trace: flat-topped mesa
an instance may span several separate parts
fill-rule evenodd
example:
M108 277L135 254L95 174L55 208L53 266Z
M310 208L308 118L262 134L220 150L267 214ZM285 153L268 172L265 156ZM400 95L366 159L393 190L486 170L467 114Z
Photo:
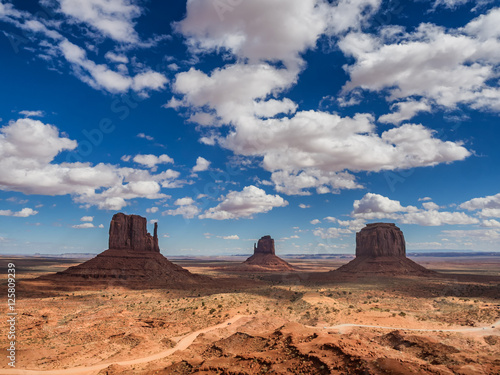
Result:
M363 228L360 232L356 233L356 257L406 257L405 239L401 230L394 223L372 223Z
M272 239L270 235L267 235L260 238L257 244L257 247L254 243L254 254L260 253L265 254L271 254L275 255L275 250L274 239Z
M110 224L109 235L109 249L119 250L123 250L159 252L157 229L157 223L154 224L154 235L152 236L147 231L147 219L137 215L126 215L122 213L118 213L113 216Z

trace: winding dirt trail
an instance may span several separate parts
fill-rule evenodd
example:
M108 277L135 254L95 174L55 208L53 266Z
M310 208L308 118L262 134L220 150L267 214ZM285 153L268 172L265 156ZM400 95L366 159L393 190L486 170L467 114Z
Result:
M395 330L410 331L433 332L462 332L460 333L469 332L479 332L487 334L495 333L495 332L500 326L500 320L499 320L489 325L481 327L466 327L451 329L426 329L397 327L383 326L372 325L354 324L341 324L333 326L329 326L319 327L307 326L311 328L334 329L338 329L342 334L345 328L359 327L368 328L386 329Z
M239 319L251 317L246 315L236 315L225 322L190 333L184 337L177 343L175 347L166 350L149 356L130 360L108 362L86 367L81 366L56 370L35 370L13 369L0 369L0 374L19 375L93 375L97 374L100 370L104 369L113 364L126 366L150 362L153 361L170 356L177 351L187 349L200 334L226 327L230 324L236 323Z
M230 324L235 323L239 320L245 318L251 318L251 316L245 315L237 315L222 323L196 331L182 338L175 347L149 356L130 360L115 362L117 361L103 363L87 367L76 367L57 370L33 370L11 369L0 369L0 374L13 375L93 375L113 364L126 366L145 363L167 357L178 351L187 349L193 342L199 334L226 327ZM500 319L496 322L484 327L467 327L451 329L423 329L396 327L355 324L342 324L326 327L320 327L306 326L310 328L321 329L338 329L341 334L345 328L359 327L396 330L430 332L470 332L495 333L500 325Z

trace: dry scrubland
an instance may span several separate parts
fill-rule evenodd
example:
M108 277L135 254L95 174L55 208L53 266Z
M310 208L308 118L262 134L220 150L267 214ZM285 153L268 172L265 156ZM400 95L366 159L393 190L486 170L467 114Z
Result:
M408 278L356 279L348 281L329 281L318 273L336 268L349 259L306 261L289 260L300 272L250 274L224 271L224 267L236 263L228 261L173 260L191 271L226 279L217 287L209 286L186 289L143 289L139 284L133 289L119 282L92 287L57 285L30 281L42 273L59 271L79 261L15 258L18 277L17 299L18 323L17 368L48 370L70 368L107 363L101 374L406 374L500 374L500 328L492 328L500 318L500 261L494 258L443 259L421 258L415 259L426 267L456 276L445 278ZM188 348L153 361L124 365L121 361L144 358L172 348L189 333L224 322L240 315L232 324L199 335ZM397 329L338 326L345 323L393 327ZM474 327L481 329L461 332L443 331ZM1 348L6 347L7 339L3 334L0 340ZM470 274L490 275L486 277L469 277ZM436 331L412 331L408 329L427 329ZM2 319L2 332L6 326L6 319ZM0 368L8 368L4 359ZM1 282L5 290L5 273Z

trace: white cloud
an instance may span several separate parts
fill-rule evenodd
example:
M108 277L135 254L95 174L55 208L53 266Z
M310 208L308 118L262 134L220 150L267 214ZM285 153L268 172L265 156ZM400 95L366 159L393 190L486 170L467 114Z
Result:
M479 223L479 220L475 218L469 216L463 212L442 212L434 210L429 211L411 212L403 215L400 221L405 224L415 224L425 226L440 226L445 224L450 225L458 225L475 224Z
M352 214L355 218L368 220L377 219L393 219L405 224L415 224L425 226L456 225L477 224L479 220L471 217L463 212L453 212L437 211L434 206L437 206L431 202L423 203L428 206L424 212L413 206L402 206L399 201L392 200L379 194L368 193L360 200L354 201L353 205L354 209Z
M181 32L187 39L188 44L192 50L202 52L224 49L239 57L249 59L250 63L267 60L281 60L290 64L296 62L299 58L299 53L305 49L314 47L317 39L327 26L323 7L319 7L316 0L276 0L271 2L265 0L243 1L229 11L222 14L214 7L214 3L201 0L192 0L187 3L187 17L176 25L177 31Z
M442 233L448 237L455 238L464 241L469 241L475 243L478 241L492 242L497 243L500 238L500 231L493 229L475 229L471 230L443 230Z
M433 202L426 202L421 205L427 210L437 210L441 207L440 206Z
M337 228L333 227L331 228L320 228L313 230L313 234L323 239L338 238L343 235L352 233L351 230L344 228Z
M103 224L99 224L98 228L102 228L100 229L105 228Z
M196 161L196 164L192 169L193 172L199 172L208 170L209 167L211 163L209 161L202 157L198 157Z
M309 208L312 206L304 204L300 203L302 204L299 204L299 207L303 209Z
M105 54L105 58L112 62L124 64L127 64L129 61L128 57L124 55L114 53L110 51Z
M80 221L88 222L92 222L94 218L93 216L85 216L81 218Z
M422 198L418 198L418 201L430 201L433 199L429 197L424 197Z
M364 219L360 218L352 220L338 220L338 222L339 226L346 227L350 230L356 232L362 229L366 224Z
M500 19L500 9L496 8L470 22L465 27L451 30L428 23L420 24L414 32L406 33L403 29L392 26L384 27L378 36L361 33L351 33L338 43L345 55L354 57L355 63L346 68L351 80L344 86L344 93L361 88L372 91L388 91L390 101L413 98L423 98L444 107L454 109L462 103L476 109L500 111L500 89L495 75L500 62L500 44L498 26ZM415 105L409 110L410 114L415 109Z
M492 219L488 220L483 220L482 222L482 226L486 227L499 228L500 228L500 222L496 220Z
M310 221L310 224L316 225L322 222L318 219L314 219Z
M218 236L216 237L221 238L225 240L238 240L240 239L238 235L231 235L227 236Z
M267 212L276 207L283 207L289 204L284 199L277 195L269 195L265 193L265 191L252 185L246 187L240 192L233 191L227 194L221 203L215 207L209 209L199 216L200 219L204 219L208 218L217 220L221 220L245 218L252 218L254 214Z
M173 203L176 205L183 206L188 205L192 205L196 202L190 197L185 197L183 198L178 199Z
M0 210L0 216L4 216L23 217L27 217L32 216L38 214L38 211L36 211L30 208L23 208L22 210L15 212L14 212L10 210Z
M116 71L112 70L104 64L97 64L87 58L86 51L80 47L64 39L57 45L66 60L72 65L75 75L81 80L96 89L100 89L108 91L112 93L121 93L126 92L130 89L140 93L146 94L148 90L160 90L164 88L168 81L164 75L154 71L149 70L139 73L132 77Z
M152 141L155 139L151 136L147 135L143 133L138 133L137 136L138 138L142 138L146 139L150 141Z
M329 216L327 217L326 217L323 219L329 222L335 222L338 220L334 217Z
M500 217L500 193L496 194L496 195L477 198L472 199L459 205L459 208L468 210L473 211L480 210L479 215L483 217Z
M54 163L54 159L62 152L77 149L77 143L64 136L60 136L58 128L40 121L26 118L13 121L0 129L0 190L21 192L27 194L54 195L62 195L71 194L74 200L86 207L94 205L101 209L118 210L127 205L126 200L136 198L158 199L167 197L160 192L162 186L175 185L179 172L170 170L154 175L144 170L128 168L119 168L113 165L101 163L93 166L89 163L77 162L72 163L68 162Z
M82 223L84 224L73 225L72 228L81 229L86 229L95 228L94 224L92 223Z
M201 210L195 205L195 201L189 197L183 197L185 198L180 198L175 201L173 205L180 206L174 210L168 210L163 212L163 215L168 215L175 216L180 215L187 219L191 219L195 217Z
M422 112L431 112L431 106L425 101L408 100L401 102L395 103L391 106L391 110L395 110L393 113L380 116L378 121L384 123L390 123L398 125L402 122L410 119L414 117L417 113Z
M172 158L165 154L159 155L161 156L157 156L150 154L137 154L132 160L137 163L145 166L149 168L153 171L155 171L157 167L158 164L174 163L174 160Z
M103 35L112 39L118 42L129 43L137 43L139 38L134 28L134 19L138 17L142 14L141 8L129 0L109 0L105 1L97 0L88 0L84 1L74 0L58 0L60 7L57 9L71 19L90 26L95 30L99 31Z
M26 117L42 117L44 116L44 112L40 110L33 111L27 110L21 110L23 111L19 111L19 115L20 114Z
M153 213L153 214L157 212L158 212L159 208L157 207L153 207L146 209L146 212L149 213Z
M369 219L389 217L396 217L392 214L399 212L408 211L417 211L416 207L411 206L407 207L402 206L399 201L392 200L379 194L368 193L360 200L355 200L353 204L354 211L353 209L352 215L357 217Z

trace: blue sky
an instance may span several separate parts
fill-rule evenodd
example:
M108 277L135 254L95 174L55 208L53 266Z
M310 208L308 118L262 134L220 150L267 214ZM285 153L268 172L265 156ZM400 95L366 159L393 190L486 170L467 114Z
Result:
M159 223L160 247L165 255L215 255L251 253L253 241L268 233L276 239L278 253L354 253L356 232L370 221L394 222L403 229L409 250L467 249L497 251L500 240L499 116L500 112L500 7L493 1L441 0L400 1L362 0L200 0L159 2L126 0L0 1L0 251L5 254L99 252L106 248L109 222L115 212L139 214Z

